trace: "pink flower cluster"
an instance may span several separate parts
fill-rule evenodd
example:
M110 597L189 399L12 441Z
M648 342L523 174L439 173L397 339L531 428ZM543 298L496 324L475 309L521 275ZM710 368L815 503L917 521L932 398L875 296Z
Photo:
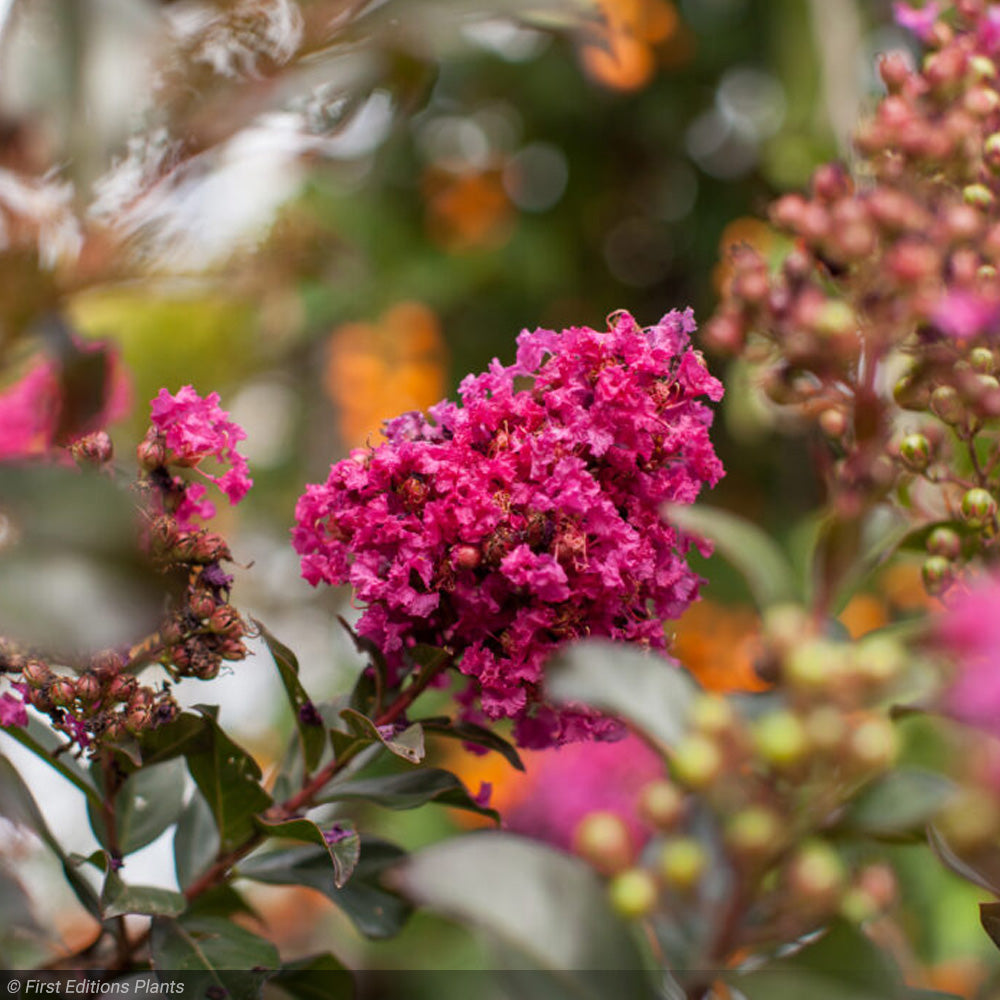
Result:
M460 387L461 404L442 402L425 415L410 413L386 424L386 442L334 464L326 483L309 486L297 505L293 544L300 554L303 576L311 583L350 584L366 608L356 628L382 650L397 676L411 665L405 652L420 642L450 650L470 683L461 697L468 714L514 718L516 739L524 746L540 747L619 734L618 724L584 709L546 705L542 694L543 664L557 646L586 635L664 648L663 618L677 617L696 595L699 581L683 558L691 543L659 516L664 502L692 503L704 483L714 484L724 472L707 435L713 414L698 398L720 399L723 389L688 343L695 326L691 310L670 314L645 331L626 312L614 316L606 333L586 328L521 333L515 364L505 368L495 359L486 373L465 378Z
M0 461L48 455L57 445L69 443L55 440L59 429L62 402L59 363L43 356L33 364L19 380L0 392ZM75 342L75 346L84 354L103 350L107 358L107 368L100 411L87 426L74 428L72 436L79 436L102 428L126 414L130 405L131 388L129 380L117 353L105 344Z
M528 763L528 779L525 791L504 814L504 826L511 831L542 840L567 851L572 848L574 834L581 821L589 814L599 811L616 814L628 826L635 848L640 849L650 837L650 829L640 818L637 805L641 789L650 782L665 776L664 760L642 740L632 734L613 742L575 744L532 756Z
M1000 736L1000 576L993 576L982 580L970 590L958 598L938 622L937 637L942 647L957 659L958 673L947 697L947 708L955 717Z
M198 468L199 473L216 484L234 505L241 501L253 484L246 459L235 449L239 442L245 439L246 433L239 425L229 420L229 414L219 407L219 394L214 392L203 398L189 385L185 385L173 396L163 387L151 402L151 422L162 437L167 451L166 462L195 468L206 458L211 457L230 467L219 477ZM215 505L203 498L208 489L202 483L187 484L181 507L175 513L181 525L190 526L190 518L194 516L207 520L215 515Z

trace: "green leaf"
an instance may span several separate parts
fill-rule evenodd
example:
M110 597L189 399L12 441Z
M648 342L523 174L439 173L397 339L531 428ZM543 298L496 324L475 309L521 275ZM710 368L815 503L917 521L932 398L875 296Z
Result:
M187 917L205 916L230 918L236 914L244 914L263 924L263 918L232 885L222 883L202 893L189 902L186 912Z
M138 886L127 885L112 868L107 874L101 896L101 907L104 920L127 914L139 914L155 916L178 916L184 912L187 906L187 901L182 893L158 887Z
M350 781L332 787L317 801L324 803L352 800L358 800L395 810L403 810L416 808L430 802L478 813L499 822L500 818L496 811L477 804L459 778L446 770L434 768L423 768L402 773Z
M939 773L912 767L900 767L862 789L848 808L837 828L868 835L886 837L923 834L924 828L955 790L954 782Z
M763 609L777 603L796 600L798 595L794 568L784 553L766 533L745 518L731 512L711 507L667 504L662 511L665 519L685 532L714 542L716 552L729 562L745 579L759 607Z
M788 958L778 959L757 970L747 973L729 973L726 980L750 1000L801 1000L807 996L810 1000L915 1000L929 994L905 988L900 972L891 958L855 927L838 920L818 939Z
M281 965L277 949L268 941L221 917L196 916L177 919L154 917L151 927L150 947L153 969L185 973L185 990L193 996L205 996L208 989L221 988L236 998L257 996L270 973Z
M402 928L412 909L406 901L384 887L380 881L383 871L406 856L403 850L390 843L374 838L362 837L359 862L350 881L340 890L335 886L329 858L326 851L312 845L256 854L240 862L237 875L269 884L307 886L322 893L344 911L361 933L371 938L380 939L393 936Z
M35 918L30 898L20 881L3 866L0 866L0 939L6 938L16 931L37 933L42 930Z
M239 846L252 837L255 831L254 816L264 811L271 803L271 799L260 783L262 773L256 761L228 737L212 718L206 714L208 741L204 749L187 750L185 754L189 771L212 812L220 838L221 850L227 851Z
M419 763L425 755L423 732L420 723L414 723L395 736L391 734L392 727L379 727L369 718L352 708L344 708L339 715L347 724L351 735L367 743L380 742L392 753L412 763Z
M64 875L81 904L94 916L100 918L100 908L97 894L72 863L49 829L28 788L11 762L0 754L0 815L17 825L32 831L50 848L60 861Z
M184 711L171 722L144 733L140 742L141 759L144 766L156 764L192 753L204 752L211 747L211 729L210 720L204 716Z
M253 619L272 656L277 667L292 710L306 768L310 772L316 769L326 747L326 731L313 703L299 680L299 664L294 653L277 639L260 621Z
M341 615L336 618L348 634L357 651L369 659L369 666L361 671L349 698L349 703L352 708L365 715L376 712L381 695L385 688L385 680L388 670L384 656L379 648L369 639L359 636Z
M517 770L524 771L524 766L516 750L512 744L489 729L467 721L455 720L443 716L419 720L425 733L430 733L483 747L498 752Z
M353 1000L356 990L353 975L332 953L324 953L285 964L269 981L269 986L276 985L296 1000Z
M690 676L675 663L660 656L643 653L631 647L602 640L588 640L573 644L557 654L546 669L546 690L552 698L566 702L580 702L624 719L664 745L673 745L684 735L688 710L697 689Z
M358 862L360 851L360 841L352 823L340 823L334 831L325 832L314 822L306 818L297 818L283 821L257 820L257 827L270 837L283 838L317 845L327 851L333 871L335 887L341 888L346 884Z
M185 889L211 865L218 855L220 848L220 837L211 809L199 791L195 790L190 800L180 813L174 836L174 860L178 884Z
M611 910L604 885L583 862L537 842L500 832L487 831L450 839L414 854L391 872L391 883L414 902L464 923L476 925L527 961L532 969L555 971L565 984L570 982L581 998L652 995L631 976L627 987L610 976L595 977L576 970L639 970L643 964L628 927Z
M184 764L179 760L171 760L158 765L143 768L132 773L125 781L115 797L116 824L120 851L125 856L151 843L175 822L182 806L184 791ZM109 846L102 810L96 812L87 804L92 829L102 845Z

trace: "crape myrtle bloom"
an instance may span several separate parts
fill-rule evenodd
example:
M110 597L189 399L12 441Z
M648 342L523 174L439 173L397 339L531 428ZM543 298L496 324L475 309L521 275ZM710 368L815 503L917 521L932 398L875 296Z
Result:
M958 596L937 621L936 637L941 647L953 656L957 664L957 673L946 697L946 706L949 712L961 720L1000 736L1000 577L994 574L980 579L967 591Z
M229 419L229 413L219 407L219 395L214 392L203 398L189 384L173 394L163 387L151 402L151 426L139 448L140 463L151 470L171 465L192 468L219 487L234 506L241 501L253 484L246 459L237 450L238 443L246 438L245 430ZM177 506L174 512L179 526L192 529L194 516L206 521L215 515L216 509L211 501L204 499L208 488L202 483L186 483L179 477L174 477L177 495ZM220 476L208 472L199 466L207 457L229 467Z
M411 664L405 653L419 643L445 648L469 683L459 698L469 718L514 718L516 740L527 747L620 736L619 724L581 707L557 707L544 703L543 664L557 647L576 638L595 635L663 650L663 619L677 617L695 597L700 581L684 560L692 541L662 520L663 503L692 503L704 483L715 484L724 472L708 437L712 414L700 397L719 400L723 389L688 343L695 326L692 311L672 312L651 328L642 329L627 312L614 315L605 333L582 327L521 333L515 363L505 367L495 358L486 372L461 382L459 403L442 401L425 414L408 413L386 424L386 440L333 465L326 483L310 485L297 504L293 543L309 583L350 584L365 608L356 629L383 651L395 684Z

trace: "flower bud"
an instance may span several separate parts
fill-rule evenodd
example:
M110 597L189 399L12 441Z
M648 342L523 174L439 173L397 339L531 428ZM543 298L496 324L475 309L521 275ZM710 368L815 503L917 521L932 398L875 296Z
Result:
M97 701L100 697L102 693L102 686L100 681L96 675L90 671L81 675L76 682L76 689L78 697L86 704L91 704Z
M48 666L40 660L32 659L27 661L21 672L23 680L32 688L40 688L51 680L52 674Z
M985 185L976 183L968 185L963 188L963 199L967 204L984 209L989 209L994 204L995 198L991 190Z
M654 910L658 896L658 888L655 880L650 873L642 869L630 869L615 876L609 886L609 896L612 907L621 916L627 919L638 919L648 915Z
M899 750L899 740L895 729L889 720L879 716L874 716L861 722L848 737L847 749L853 761L866 770L883 770L893 765Z
M762 717L757 723L754 730L754 738L757 751L764 760L778 768L785 768L793 766L802 760L808 748L807 736L801 722L797 716L787 711L778 711Z
M635 853L629 829L622 818L615 813L607 811L592 812L583 818L576 828L572 840L573 851L605 876L624 871L632 862Z
M479 548L473 545L458 545L452 551L452 559L454 567L459 570L474 570L479 566L482 559L482 554Z
M685 796L676 785L665 779L659 779L646 784L640 791L638 801L639 814L646 823L659 830L669 830L678 824L686 810Z
M690 722L693 727L697 730L709 736L716 735L724 732L732 727L736 717L731 704L722 696L715 694L706 694L697 698L691 708Z
M905 664L905 651L898 641L885 636L874 636L863 640L854 647L853 664L856 672L864 681L877 686L887 685L899 675Z
M216 600L209 592L202 590L197 590L189 597L188 608L193 615L200 621L210 618L215 611L217 606Z
M837 439L842 438L848 428L848 420L843 410L832 407L821 412L819 419L820 428L827 437Z
M788 867L788 878L791 889L800 900L812 910L823 910L835 904L843 888L846 877L845 868L836 851L823 841L813 840L802 845L793 857Z
M715 742L706 736L698 734L688 736L677 745L672 760L673 769L679 781L688 787L694 789L702 789L714 782L721 772L723 764L722 754Z
M127 675L120 675L114 677L110 682L107 693L110 700L117 702L122 702L129 701L135 692L138 685L138 683L134 677Z
M995 370L995 358L993 353L990 349L983 347L976 347L971 350L968 357L969 362L974 371L983 374L994 374Z
M838 677L843 671L843 652L837 644L823 639L813 639L801 643L792 649L786 661L784 675L796 689L804 691L821 691L836 683Z
M773 810L763 806L755 805L741 810L734 815L728 825L725 834L727 843L736 854L745 858L759 859L774 852L781 843L784 823Z
M669 840L665 843L659 856L659 872L665 883L673 888L685 891L692 889L701 878L707 866L708 858L704 849L695 838L686 837Z
M803 720L805 729L810 746L823 753L832 753L840 749L847 735L847 726L842 711L832 705L820 705L810 711Z
M820 310L814 322L814 327L818 333L824 336L834 337L852 332L857 329L857 321L854 312L848 304L840 300L833 299L827 301Z
M209 627L212 632L237 637L243 634L242 621L238 613L231 605L223 604L214 609L209 619Z
M993 522L997 512L997 503L987 490L980 488L973 488L966 492L961 501L960 512L963 519L971 528L982 528Z
M110 436L104 431L99 431L87 435L74 441L70 447L71 454L77 462L99 466L110 462L113 457L113 446Z
M900 89L912 73L907 56L899 51L893 51L886 54L879 60L878 71L888 91L893 94Z
M898 406L907 410L921 411L927 408L930 395L930 390L926 383L912 374L908 374L901 377L895 384L893 388L893 397Z
M930 396L930 410L945 423L954 424L960 423L964 415L964 410L957 391L952 385L940 385L934 389Z
M957 532L946 526L939 526L932 530L927 539L926 547L929 554L943 557L950 560L956 560L961 555L961 539Z
M930 443L925 435L918 433L913 433L905 436L900 443L899 448L900 458L909 470L916 472L923 472L930 463L931 455L931 448Z
M52 704L58 707L65 707L69 705L74 701L76 694L75 684L67 678L58 678L51 683L49 690L49 694Z
M923 563L921 573L925 588L930 595L938 596L948 589L953 581L953 568L950 561L942 556L932 556Z
M150 428L146 436L137 447L137 459L140 467L148 471L164 466L166 459L166 447L162 438L154 428Z

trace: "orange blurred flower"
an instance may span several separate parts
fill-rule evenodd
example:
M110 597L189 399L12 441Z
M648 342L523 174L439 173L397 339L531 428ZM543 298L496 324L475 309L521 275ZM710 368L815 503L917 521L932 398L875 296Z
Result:
M426 204L428 233L433 241L450 252L460 252L480 248L495 249L506 244L513 230L514 208L503 186L502 171L498 169L468 170L456 173L439 167L430 167L424 175L423 188Z
M692 605L676 623L671 652L695 677L704 688L711 691L760 691L769 687L755 672L754 664L758 650L760 623L758 615L745 605L730 606L704 599Z
M585 72L595 81L610 89L634 92L646 85L652 77L657 63L656 47L666 44L677 35L680 24L676 8L669 0L597 0L601 21L589 27L579 48L579 56Z
M338 410L340 436L347 447L358 447L378 431L383 421L409 410L423 410L442 399L446 391L446 350L436 314L423 303L409 301L394 305L375 322L354 322L340 325L331 333L324 382L327 394Z

